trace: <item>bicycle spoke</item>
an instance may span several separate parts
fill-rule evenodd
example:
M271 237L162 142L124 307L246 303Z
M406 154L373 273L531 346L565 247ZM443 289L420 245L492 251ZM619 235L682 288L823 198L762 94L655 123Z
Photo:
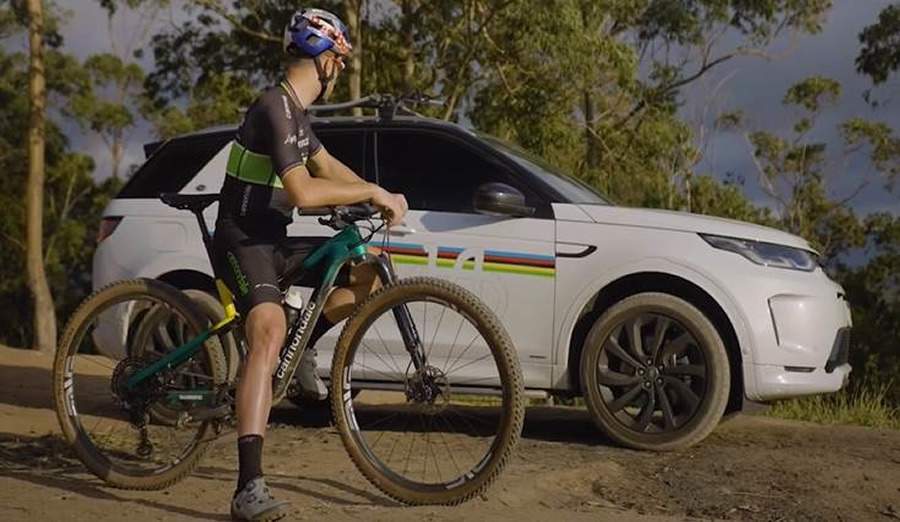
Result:
M430 356L433 348L434 348L435 340L440 329L444 315L447 309L446 307L442 307L441 314L439 318L438 323L433 336L431 342L427 351L426 358L428 360L430 360Z
M450 349L442 369L446 369L447 365L455 347L456 347L456 343L459 337L463 324L466 323L466 319L461 315L459 316L460 322L458 328L453 341L450 345Z
M385 352L391 359L393 363L395 360L391 351L388 347L376 325L373 323L372 325L376 332L382 344L385 349ZM393 365L397 370L399 374L405 373L400 371L396 364Z
M489 353L483 356L478 358L479 359L474 359L458 367L454 367L455 370L460 370L464 368L468 367L487 358L491 357L493 356ZM453 371L448 369L447 374L449 374Z
M441 491L452 490L483 473L493 451L502 451L504 439L498 439L510 425L507 415L514 411L518 402L510 403L508 393L502 387L506 385L509 368L502 369L496 346L491 344L498 334L488 336L485 324L471 319L471 310L462 311L438 298L385 303L375 316L366 318L366 330L357 332L351 340L350 369L337 375L361 373L364 377L352 380L352 407L345 407L338 411L353 418L346 424L352 431L342 431L362 447L360 453L383 480L403 481L404 487L428 487ZM394 333L387 335L379 321L386 320L399 306L406 306L417 323L412 325L419 334L425 364L394 375L388 375L391 361L387 360L381 349L397 345ZM372 351L371 359L364 360L358 354ZM378 337L379 341L366 342L369 337Z

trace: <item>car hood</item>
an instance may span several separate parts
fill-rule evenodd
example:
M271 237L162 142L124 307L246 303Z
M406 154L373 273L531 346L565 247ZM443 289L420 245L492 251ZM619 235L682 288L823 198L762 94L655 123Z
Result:
M654 228L719 235L778 244L813 251L808 242L801 237L772 228L735 220L676 211L601 205L578 205L595 222L600 223Z

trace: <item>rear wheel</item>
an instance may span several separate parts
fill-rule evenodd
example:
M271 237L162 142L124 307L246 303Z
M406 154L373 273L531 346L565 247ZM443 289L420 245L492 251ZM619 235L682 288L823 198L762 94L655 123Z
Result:
M686 301L665 293L643 293L626 298L609 309L595 322L584 344L581 360L581 379L585 401L595 421L611 438L628 447L647 450L672 450L684 448L703 440L716 426L724 413L730 389L730 372L724 345L715 328L702 312Z
M188 297L173 287L155 280L141 279L115 283L94 293L79 306L66 327L54 362L53 383L55 407L64 435L89 470L111 485L131 489L162 489L180 480L196 466L214 434L210 422L192 421L192 415L201 404L213 402L217 389L226 380L226 363L217 339L209 339L188 361L143 380L136 386L128 385L129 379L163 355L146 348L158 341L173 346L181 346L202 332L208 323ZM126 357L114 357L109 346L122 343L142 346L136 349L126 346Z
M524 418L523 382L512 343L496 316L470 292L450 282L429 278L413 278L388 285L370 297L348 321L336 346L332 367L332 407L339 432L355 465L372 483L394 499L410 504L459 504L485 491L505 466L519 438ZM416 370L394 314L406 307L421 343L425 364Z

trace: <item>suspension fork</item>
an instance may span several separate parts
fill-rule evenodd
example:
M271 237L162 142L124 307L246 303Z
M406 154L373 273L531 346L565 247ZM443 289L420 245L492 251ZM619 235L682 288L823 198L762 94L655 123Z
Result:
M406 348L411 357L413 365L417 371L422 370L427 363L419 334L415 326L408 308L405 303L392 309L396 321ZM396 281L397 277L392 264L386 254L383 252L378 255L370 255L382 285L386 286Z

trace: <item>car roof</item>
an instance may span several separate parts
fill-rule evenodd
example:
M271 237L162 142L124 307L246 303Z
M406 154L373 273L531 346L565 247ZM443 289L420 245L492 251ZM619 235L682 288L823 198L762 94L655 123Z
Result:
M440 128L464 133L473 137L477 136L472 130L455 123L435 118L416 116L399 115L389 118L374 116L322 116L312 115L311 120L316 127L350 127L361 126L383 128L416 126L421 127ZM238 123L217 125L178 135L171 138L148 143L143 146L147 158L166 141L199 138L219 134L235 133L238 127Z
M416 125L421 126L434 126L463 131L469 134L474 134L471 130L467 129L456 123L434 118L415 116L396 116L390 119L372 116L314 116L310 119L315 126L352 126L356 124L363 124L367 126L374 126L383 127ZM224 124L209 127L176 136L170 139L182 139L228 132L236 132L238 124Z

